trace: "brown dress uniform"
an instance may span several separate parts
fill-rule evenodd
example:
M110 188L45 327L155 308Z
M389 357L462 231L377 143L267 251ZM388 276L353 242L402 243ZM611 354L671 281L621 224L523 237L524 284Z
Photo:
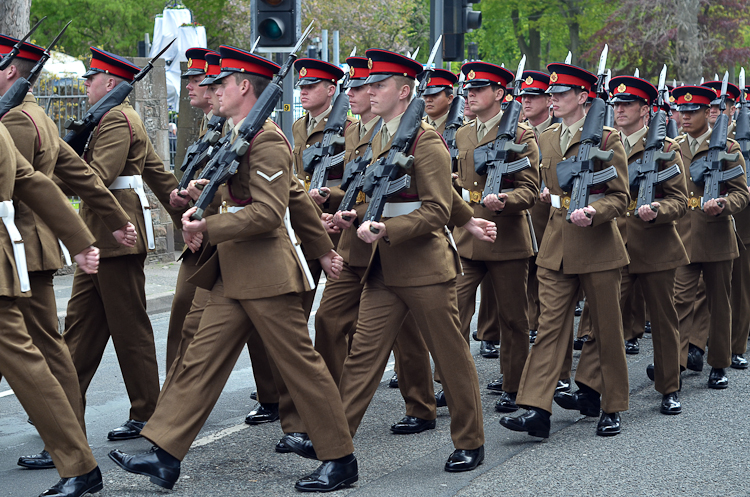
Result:
M0 319L2 326L0 333L0 375L4 376L43 439L61 477L68 478L83 475L93 470L97 465L80 424L60 384L52 374L43 356L34 344L26 329L24 318L19 308L19 301L30 297L22 290L14 254L15 242L3 221L0 225ZM3 215L9 215L8 206L13 205L12 198L20 200L46 223L74 254L80 253L94 242L94 238L72 209L64 195L44 173L35 171L16 149L4 125L0 124L0 200L3 204Z

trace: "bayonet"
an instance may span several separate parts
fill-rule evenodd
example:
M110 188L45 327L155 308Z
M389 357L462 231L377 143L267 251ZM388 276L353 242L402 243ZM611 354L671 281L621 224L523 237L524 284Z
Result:
M349 55L349 57L355 57L357 52L357 47L355 46L352 50Z
M421 47L417 47L417 48L414 52L414 53L410 55L410 59L411 58L415 60L419 52L420 48Z
M701 76L699 85L703 85L704 81L704 77L702 77Z
M256 49L261 37L259 36L258 36L255 41L251 48L250 53L254 53Z
M638 78L640 77L640 73L638 68L636 68L633 75L634 77Z
M608 46L606 43L601 53L599 63L598 70L597 74L600 75L604 73L606 66L608 51Z
M714 76L714 80L717 81L719 80L719 77L717 73L715 73Z
M666 88L666 80L667 68L666 64L664 64L658 80L658 91L661 92L665 90Z
M40 19L28 33L20 40L15 44L10 52L4 56L0 62L0 71L6 69L10 63L18 54L22 46L29 38L35 31L38 27L47 17L46 15Z
M568 51L568 53L564 61L565 64L571 64L572 62L572 55L571 51Z

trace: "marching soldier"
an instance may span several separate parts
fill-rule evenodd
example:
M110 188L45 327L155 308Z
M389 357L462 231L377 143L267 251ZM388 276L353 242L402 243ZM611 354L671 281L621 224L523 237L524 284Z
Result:
M2 116L2 120L21 155L31 163L34 169L51 178L55 175L74 190L97 214L119 242L132 248L136 240L135 230L128 217L106 187L90 167L64 142L59 138L57 126L37 103L33 94L29 92L21 103ZM25 242L27 267L33 292L29 298L20 299L18 306L23 315L27 330L35 345L45 357L51 371L63 389L82 428L85 433L84 407L77 375L67 345L59 332L53 281L54 272L62 267L59 242L50 229L22 202L16 202L16 224ZM30 72L43 55L44 48L24 42L21 52L0 75L0 94L5 95L19 78L26 78L33 85ZM32 469L53 468L53 461L48 451L44 450L39 454L21 457L17 464ZM18 40L0 35L0 54L9 53Z
M728 135L734 136L735 123L732 118L736 111L735 105L740 96L740 88L732 83L728 83L727 90L726 106L724 113L729 116ZM717 117L721 114L720 105L720 97L722 81L708 81L700 85L711 89L716 93L716 98L711 101L709 116L709 126L714 127Z
M590 205L570 213L570 223L566 222L569 193L559 186L556 165L566 157L578 154L585 117L584 110L589 90L596 81L596 76L575 66L555 63L547 66L550 73L550 93L555 116L562 118L562 123L550 126L540 137L541 172L546 188L541 194L542 201L550 201L553 208L537 258L541 312L537 339L529 354L522 376L516 403L529 409L517 417L504 417L499 422L507 428L545 438L549 436L552 396L559 402L555 390L563 364L573 341L572 327L575 301L581 286L589 299L595 331L593 339L584 345L575 379L580 389L570 397L574 403L561 406L580 410L583 414L594 416L601 414L596 435L617 435L621 430L620 412L628 409L628 385L619 302L620 292L620 268L629 262L625 247L617 228L615 218L625 213L629 199L625 154L618 133L613 129L604 127L600 146L605 151L612 151L612 160L595 164L596 171L613 165L617 171L617 177L593 191L589 199Z
M739 213L747 206L749 197L744 174L721 184L722 198L710 200L701 206L703 188L688 177L689 207L688 214L678 221L677 227L688 254L690 264L677 269L675 284L675 303L678 315L681 346L681 368L689 366L689 348L692 354L700 354L700 368L702 369L702 352L697 346L689 347L692 338L688 325L695 300L699 278L702 274L706 287L706 296L710 317L708 335L708 363L712 366L708 381L709 388L724 389L729 385L724 368L731 366L731 301L730 292L732 268L732 261L740 255L732 222L731 215ZM717 94L709 88L698 86L681 86L673 91L686 135L679 140L684 162L687 166L707 153L712 132L709 126L709 106ZM745 166L744 159L740 153L737 161L721 161L724 170L740 165ZM726 151L731 154L739 151L739 145L733 140L727 139Z
M154 247L153 229L150 208L143 186L145 181L177 224L180 211L169 206L170 192L178 186L175 177L164 169L163 163L154 150L140 117L127 100L106 113L91 136L83 157L110 190L136 226L136 231L143 234L132 248L120 246L99 217L85 204L81 205L81 216L96 238L101 251L101 261L98 275L88 275L79 270L75 273L71 298L68 303L64 335L77 370L81 392L84 396L101 360L105 348L111 336L121 365L121 370L131 403L129 419L121 426L108 433L108 440L136 439L155 407L159 392L159 382L153 333L146 309L144 264L147 250ZM92 47L91 69L84 75L90 105L94 105L121 82L132 80L141 69L121 57Z

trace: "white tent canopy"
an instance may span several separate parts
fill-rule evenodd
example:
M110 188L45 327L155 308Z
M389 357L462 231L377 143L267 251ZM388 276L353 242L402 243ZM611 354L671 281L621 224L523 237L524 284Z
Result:
M43 68L43 72L50 75L61 78L75 78L80 79L86 71L86 67L82 61L61 52L51 51L50 59L46 62Z

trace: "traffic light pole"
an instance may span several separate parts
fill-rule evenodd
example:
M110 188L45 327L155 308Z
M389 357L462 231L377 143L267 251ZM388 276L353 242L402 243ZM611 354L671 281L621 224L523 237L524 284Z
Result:
M282 87L282 95L280 112L277 112L277 124L281 127L282 131L293 147L293 135L292 128L294 121L294 72L290 71L283 80ZM276 61L279 65L283 64L287 57L287 53L278 52L275 57Z
M430 46L433 46L438 37L443 34L444 14L444 0L430 0ZM441 68L443 63L443 51L441 48L438 52L435 58L435 67Z

